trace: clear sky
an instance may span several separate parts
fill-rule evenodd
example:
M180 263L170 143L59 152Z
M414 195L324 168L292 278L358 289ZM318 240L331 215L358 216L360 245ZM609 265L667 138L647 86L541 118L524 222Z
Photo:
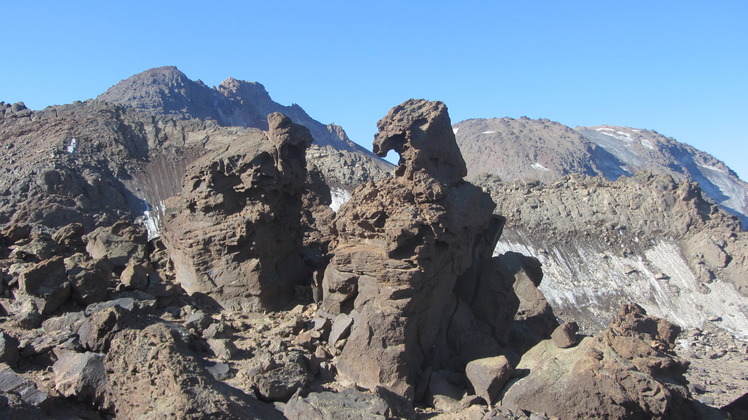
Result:
M710 153L724 161L746 181L748 171L748 1L559 1L349 1L120 1L12 1L3 3L0 19L2 38L0 74L0 101L24 101L32 110L94 97L121 80L151 67L175 65L192 79L200 79L212 87L228 77L263 83L275 101L285 105L298 102L317 121L342 125L352 139L370 148L376 122L393 106L413 96L446 102L454 123L468 118L511 117L548 118L570 126L610 124L652 129Z

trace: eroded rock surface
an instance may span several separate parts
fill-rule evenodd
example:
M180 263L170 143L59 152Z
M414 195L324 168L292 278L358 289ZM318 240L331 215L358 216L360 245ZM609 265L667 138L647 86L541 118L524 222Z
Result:
M380 385L411 399L424 360L435 357L432 347L442 327L448 323L444 308L457 307L452 292L459 278L479 260L488 258L501 228L501 220L491 214L495 204L480 189L461 180L467 172L454 140L444 103L421 100L410 100L390 111L378 124L380 130L375 139L375 152L383 156L391 149L402 155L394 177L375 183L368 183L355 190L351 200L342 207L335 223L337 237L333 251L334 255L324 275L322 309L333 316L346 312L354 321L337 363L338 372L360 385L371 389Z
M239 139L225 149L201 159L188 170L181 195L167 201L164 240L169 250L177 279L188 292L206 294L225 308L277 308L291 299L295 287L306 279L307 269L301 257L302 233L300 219L306 174L305 151L312 139L308 131L280 114L273 114L268 117L269 131L265 133L256 132Z

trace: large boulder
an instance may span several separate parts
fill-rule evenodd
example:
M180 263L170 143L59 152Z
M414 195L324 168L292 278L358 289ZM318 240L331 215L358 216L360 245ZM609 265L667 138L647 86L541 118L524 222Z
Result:
M22 294L28 295L34 299L43 315L50 314L60 307L70 295L71 287L66 275L64 261L61 256L56 256L34 265L21 273L19 277L19 288Z
M673 324L646 315L643 309L634 305L625 305L617 317L599 338L584 338L577 346L565 349L558 348L551 339L543 341L524 354L516 370L528 374L509 383L501 403L505 407L546 413L550 416L565 418L699 418L699 407L691 400L683 374L687 365L670 350L674 343Z
M177 279L189 294L200 293L210 296L226 309L275 309L291 299L295 286L307 279L307 270L301 255L303 231L301 227L302 199L306 177L305 149L313 142L307 129L292 123L289 118L276 112L268 117L269 130L265 132L250 132L234 141L225 148L199 159L186 172L181 195L167 200L163 239L170 251Z
M432 346L449 321L448 307L454 308L453 292L458 281L468 284L476 280L463 278L468 272L479 273L473 266L490 258L501 228L501 218L492 214L495 205L482 190L461 180L467 171L455 143L446 108L443 103L420 100L410 100L391 110L378 124L379 132L375 139L375 152L381 156L394 149L401 157L395 176L375 183L370 182L356 189L348 202L341 207L335 222L336 238L332 251L333 256L323 276L321 311L332 318L343 312L353 319L350 335L337 360L337 370L345 378L370 390L379 385L411 400L416 396L414 387L418 381L424 360L441 358L433 354L437 346Z
M140 330L128 329L119 333L112 341L104 362L107 374L103 408L113 413L119 419L159 419L166 418L199 419L209 418L218 419L271 419L282 418L281 414L270 407L243 393L216 380L183 341L177 331L164 323L156 323Z

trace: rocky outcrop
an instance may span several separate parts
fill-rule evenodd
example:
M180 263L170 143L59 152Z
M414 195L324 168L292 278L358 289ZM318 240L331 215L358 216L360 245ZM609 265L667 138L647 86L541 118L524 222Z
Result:
M439 333L449 320L444 309L457 307L452 290L463 286L457 280L482 259L490 258L490 254L501 227L501 220L491 215L494 205L486 194L472 185L462 181L466 168L454 141L444 103L410 100L390 111L379 123L374 149L381 156L394 149L401 157L395 176L376 183L368 183L355 190L350 201L341 208L335 223L336 239L331 260L322 283L322 309L332 316L345 313L353 320L351 331L338 359L337 367L340 374L360 385L371 389L380 385L412 400L424 360L438 357L432 347Z
M690 399L683 373L688 366L672 352L679 329L673 324L646 315L643 309L635 305L624 305L617 317L599 338L586 338L575 348L559 349L548 339L524 354L516 370L528 374L509 383L501 402L502 406L545 413L552 417L573 418L580 416L598 418L702 418L704 408Z
M306 177L305 151L312 141L308 131L281 114L273 114L268 117L269 131L252 133L240 139L225 149L201 159L191 167L185 177L182 194L166 201L164 242L169 250L177 279L190 294L198 293L210 296L225 308L277 308L291 299L295 287L306 279L307 269L301 257L302 231L300 218Z
M280 414L251 397L215 380L187 347L177 332L164 324L157 323L140 330L126 330L116 336L104 361L107 371L104 406L119 418L136 419L154 419L167 417L188 418L235 418L262 419L283 418Z

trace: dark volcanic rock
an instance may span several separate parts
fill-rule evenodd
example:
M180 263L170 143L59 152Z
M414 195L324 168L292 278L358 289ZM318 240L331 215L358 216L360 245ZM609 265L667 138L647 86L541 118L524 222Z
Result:
M268 118L270 129L267 133L254 132L234 142L226 149L203 158L190 168L185 178L183 194L167 201L164 240L171 254L177 279L188 293L205 293L226 308L277 308L293 296L294 287L306 279L307 269L301 257L302 231L300 219L306 175L305 151L312 139L307 130L279 114L273 114Z
M334 255L324 275L322 309L332 314L347 313L353 318L353 327L337 363L339 373L361 386L372 389L380 385L412 400L419 371L424 360L433 353L432 347L444 322L445 308L453 299L451 294L459 276L467 272L476 260L489 258L501 225L499 219L492 215L494 204L481 190L460 180L465 173L465 166L457 150L446 109L443 103L411 100L395 108L378 123L380 131L375 140L375 151L382 155L393 149L401 153L401 161L395 177L364 185L355 190L352 199L341 208L335 223L337 241L332 251Z

